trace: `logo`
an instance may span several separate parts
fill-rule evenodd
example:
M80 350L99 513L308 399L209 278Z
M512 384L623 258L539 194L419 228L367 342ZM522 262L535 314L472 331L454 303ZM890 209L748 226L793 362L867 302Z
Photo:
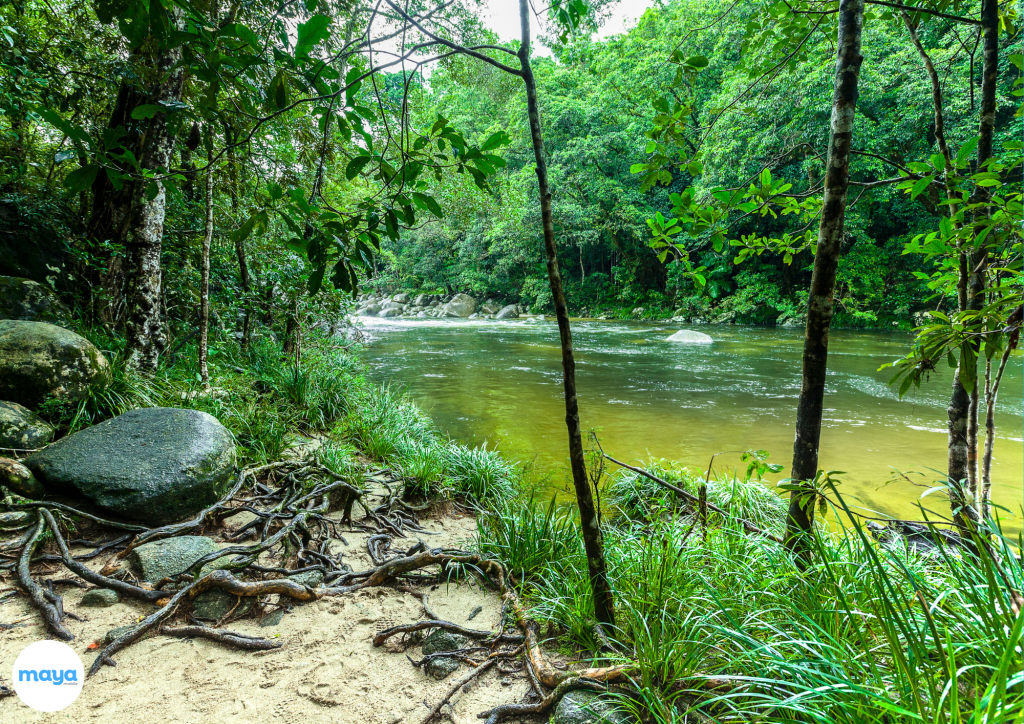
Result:
M46 712L60 711L74 702L81 692L84 675L84 669L80 658L68 645L57 641L47 640L34 643L25 648L17 658L12 671L13 688L23 703L35 710Z

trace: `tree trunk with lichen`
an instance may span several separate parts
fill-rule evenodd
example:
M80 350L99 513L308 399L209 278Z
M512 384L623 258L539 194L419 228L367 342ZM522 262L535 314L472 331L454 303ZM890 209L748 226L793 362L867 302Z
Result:
M831 129L824 185L824 197L808 302L802 369L802 383L797 412L796 430L791 478L795 481L811 481L816 477L825 386L830 323L834 312L833 300L838 262L843 238L855 109L858 95L858 83L862 57L860 52L865 0L841 0L838 17L837 55L831 118ZM814 502L808 487L791 493L785 540L786 547L806 559L810 551L807 536L813 528Z
M160 313L162 241L166 208L166 191L162 181L142 181L134 185L131 207L131 218L126 241L127 266L126 273L126 294L127 300L126 337L130 363L144 370L154 370L166 341ZM139 161L142 171L157 174L169 169L173 144L166 112L158 112L149 121L142 144L142 151ZM155 63L160 79L147 98L149 103L168 105L180 101L183 82L180 47L159 52ZM176 24L180 22L180 11L174 10Z
M529 8L527 0L520 0L521 44L518 54L521 65L521 73L526 89L529 121L535 158L542 217L543 233L548 275L561 342L564 392L571 469L578 506L596 617L601 625L614 626L614 601L607 574L602 535L597 510L587 474L581 431L576 390L574 353L568 312L559 269L553 226L551 202L535 81L530 63L530 41Z
M204 233L201 251L200 315L199 354L199 361L201 380L204 387L209 387L208 353L209 343L210 299L209 293L210 273L210 261L212 241L214 226L214 193L213 154L212 150L208 150L208 160L206 169L205 190L205 207L206 211Z

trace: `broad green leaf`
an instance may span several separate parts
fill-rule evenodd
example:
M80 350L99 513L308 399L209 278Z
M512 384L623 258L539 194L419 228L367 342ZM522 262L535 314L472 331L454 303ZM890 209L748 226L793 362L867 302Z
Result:
M131 113L131 117L136 120L141 120L153 118L158 113L165 111L161 106L153 104L144 104L133 109Z
M360 174L363 169L373 158L367 154L353 158L346 167L345 174L347 180L353 180Z
M330 36L330 19L323 15L315 15L306 22L298 24L297 39L294 53L296 58L305 58L316 44Z
M65 178L63 183L70 193L75 194L86 190L91 187L97 175L100 166L94 164L89 164L71 171Z

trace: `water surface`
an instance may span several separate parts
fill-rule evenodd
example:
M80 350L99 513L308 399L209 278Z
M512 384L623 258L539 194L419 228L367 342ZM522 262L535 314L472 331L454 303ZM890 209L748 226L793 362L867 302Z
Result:
M581 321L573 324L580 412L584 428L598 428L605 451L619 459L636 461L652 456L678 460L697 469L706 469L713 454L725 451L768 449L772 460L790 467L804 330L723 325L692 327L714 338L712 345L681 344L665 341L680 328L646 323ZM537 470L553 472L548 486L564 490L568 465L558 332L553 321L420 321L363 319L369 338L364 354L374 380L401 384L443 431L459 442L496 445L510 458L535 462ZM900 400L887 383L893 372L877 368L906 354L911 335L872 331L832 330L819 468L844 471L842 491L863 506L895 516L917 518L920 495L946 467L946 411L952 374L941 368L926 385ZM1000 391L993 475L994 499L1018 516L1006 527L1019 531L1024 473L1021 355L1010 360ZM912 472L922 489L905 482L887 484L895 470ZM738 453L716 458L716 471L740 465ZM943 500L933 495L924 502L943 511Z

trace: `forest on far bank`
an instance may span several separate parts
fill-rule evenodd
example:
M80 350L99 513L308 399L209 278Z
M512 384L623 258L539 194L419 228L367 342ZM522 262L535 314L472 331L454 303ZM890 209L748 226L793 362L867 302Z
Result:
M712 249L705 235L688 242L707 284L699 290L683 265L663 264L651 247L650 218L670 212L669 194L692 186L698 196L718 187L745 188L765 169L792 184L793 194L820 186L827 148L835 43L827 32L812 33L794 57L772 74L750 77L759 64L740 49L762 10L761 4L695 0L670 0L648 11L631 31L604 41L581 37L535 61L561 266L571 313L581 315L643 307L645 316L679 315L701 321L776 324L803 314L813 259L809 248L792 256L768 251L735 264L735 248ZM552 308L540 239L540 217L529 130L519 117L525 102L521 84L470 58L456 57L441 63L418 89L411 107L425 122L440 113L473 136L505 131L512 141L503 154L508 164L493 182L494 194L485 194L460 178L437 187L445 218L402 233L400 240L384 245L378 289L505 294L508 301L541 312ZM938 294L928 286L934 260L924 253L906 253L915 236L930 231L947 212L937 185L914 197L891 183L852 190L837 280L835 326L911 328L922 310L955 308L955 294ZM902 20L866 19L851 179L868 184L898 177L900 169L933 153L935 125L930 78ZM941 21L921 26L920 37L941 77L947 142L956 149L976 135L982 61L975 29ZM643 176L630 168L652 156L650 130L676 94L692 113L682 144L703 166L699 176L680 168L667 185L643 188ZM1020 73L1007 53L1001 58L996 123L996 146L1021 138L1022 126L1014 84ZM734 221L732 235L779 234L803 227L803 219L755 215ZM669 87L680 64L667 61L673 53L706 58L708 65L688 80L688 94Z

